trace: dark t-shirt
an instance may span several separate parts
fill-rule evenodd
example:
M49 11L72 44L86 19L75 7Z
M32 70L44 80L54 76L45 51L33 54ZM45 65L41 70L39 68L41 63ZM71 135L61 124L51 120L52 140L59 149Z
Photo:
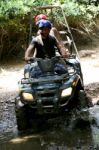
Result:
M46 39L42 39L40 34L39 36L38 36L34 38L33 39L31 42L31 44L33 47L34 50L36 47L37 52L36 57L41 58L45 58L46 57L50 58L55 56L55 49L56 51L55 47L57 46L57 42L55 38L54 37L49 35Z

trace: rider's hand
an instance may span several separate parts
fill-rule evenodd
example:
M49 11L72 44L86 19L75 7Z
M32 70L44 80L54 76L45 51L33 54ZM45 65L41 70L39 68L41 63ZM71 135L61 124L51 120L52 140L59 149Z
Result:
M62 54L63 59L64 58L68 58L70 55L69 51L66 49Z
M70 55L70 53L68 49L64 47L61 47L60 52L61 50L61 54L63 58L68 58Z
M33 60L33 57L28 57L24 59L26 60L24 61L29 62Z

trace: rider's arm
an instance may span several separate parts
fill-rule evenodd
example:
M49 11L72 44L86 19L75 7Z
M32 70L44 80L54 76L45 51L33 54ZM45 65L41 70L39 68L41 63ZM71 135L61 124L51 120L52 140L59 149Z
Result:
M57 29L54 27L52 27L50 31L50 35L55 37L58 42L60 43L62 40Z
M30 44L25 53L25 60L27 61L31 59L32 58L35 51L35 40L33 39ZM31 58L31 54L32 52L32 56Z
M66 54L65 55L68 56L69 53L69 50L65 47L61 38L60 34L59 34L58 30L54 27L51 28L50 35L54 36L57 42L57 47L58 47L58 49L61 49L59 50L60 51L60 53L64 54L63 53L65 51ZM61 52L62 51L62 52Z
M56 47L57 47L60 54L65 58L69 56L70 55L68 49L63 48L59 43L59 42L56 41Z
M31 59L31 58L30 56L32 51L34 53L33 45L30 44L25 53L25 60L27 61Z

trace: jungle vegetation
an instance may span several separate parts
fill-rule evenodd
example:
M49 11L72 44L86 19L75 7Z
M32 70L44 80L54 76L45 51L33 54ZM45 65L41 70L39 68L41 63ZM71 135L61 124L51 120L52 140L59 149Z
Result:
M29 23L29 14L32 6L33 7L37 6L54 5L61 5L65 12L66 17L67 15L68 22L71 28L72 29L80 31L85 33L89 35L90 36L93 32L96 27L97 21L98 16L99 18L99 6L94 4L94 2L90 3L92 2L88 0L43 0L45 1L39 0L0 0L0 61L6 58L20 57L24 52L27 46L28 42L29 30L28 31ZM56 16L55 20L58 21L61 17L59 13L56 13L55 16Z

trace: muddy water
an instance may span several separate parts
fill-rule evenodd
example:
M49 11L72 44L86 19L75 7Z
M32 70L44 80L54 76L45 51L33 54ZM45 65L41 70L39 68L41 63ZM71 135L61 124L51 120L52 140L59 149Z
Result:
M31 129L22 133L18 132L16 122L15 114L13 106L15 106L12 104L8 104L6 105L2 105L3 108L0 107L0 109L3 109L3 112L0 112L1 115L2 113L2 117L0 114L0 150L22 150L20 149L29 150L33 150L31 149L38 150L57 150L55 149L64 150L81 150L92 150L98 147L99 141L99 107L97 106L94 107L89 109L89 112L87 112L87 118L84 114L84 112L86 116L86 109L82 114L78 115L74 112L70 114L67 114L63 116L59 116L50 120L43 124L43 123L33 129ZM79 119L80 116L83 119ZM68 118L69 115L71 119Z
M9 69L5 68L7 67L2 68L2 70L0 74L0 150L22 150L20 149L27 150L79 150L91 150L98 149L99 145L99 106L97 105L88 109L89 110L83 110L81 113L74 111L68 114L67 112L64 116L59 116L56 118L51 119L39 125L34 128L22 133L18 132L17 127L15 114L14 105L14 99L17 95L17 81L22 77L23 71L22 66L20 67L21 66L13 67L13 66ZM89 80L85 80L88 81L87 84L88 86ZM86 67L84 71L86 72Z

